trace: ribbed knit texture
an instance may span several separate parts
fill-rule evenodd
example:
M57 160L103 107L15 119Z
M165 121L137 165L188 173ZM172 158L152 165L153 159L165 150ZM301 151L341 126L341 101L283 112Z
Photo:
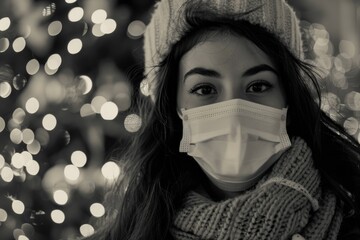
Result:
M176 215L172 232L176 240L187 240L192 239L203 240L207 239L218 240L240 239L245 240L275 240L290 239L295 234L300 234L307 240L335 240L339 231L342 220L342 209L335 196L331 191L322 188L319 172L315 169L310 149L302 139L294 138L290 149L283 154L273 167L259 182L255 187L236 197L219 202L215 202L208 198L195 192L190 192L184 200L184 206ZM278 179L286 179L282 182Z
M157 67L162 60L168 55L173 45L177 42L190 30L190 26L185 21L185 11L187 2L196 3L202 3L198 6L203 6L205 9L191 9L195 11L205 11L205 17L208 10L220 17L241 19L246 20L253 24L262 26L272 33L296 56L303 59L303 52L301 34L298 20L292 8L283 0L162 0L156 4L151 20L146 29L144 35L145 71L146 80L142 87L147 87L150 94L153 94L157 81L156 77ZM244 13L251 12L240 17L240 14Z

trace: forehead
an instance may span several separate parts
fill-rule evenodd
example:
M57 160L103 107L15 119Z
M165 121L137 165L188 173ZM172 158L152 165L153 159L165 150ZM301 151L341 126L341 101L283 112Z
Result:
M274 66L268 55L267 55L251 41L244 37L228 33L226 34L213 34L207 37L196 45L186 53L183 56L180 61L180 72L192 67L197 66L207 67L214 66L218 68L223 67L239 69L240 68L247 68L261 64L267 64L273 67Z

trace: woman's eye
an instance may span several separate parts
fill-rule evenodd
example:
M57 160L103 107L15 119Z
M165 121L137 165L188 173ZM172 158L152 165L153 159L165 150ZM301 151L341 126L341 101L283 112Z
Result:
M190 93L196 94L202 96L215 94L217 93L216 89L212 86L208 85L199 85L201 86L196 86L190 90Z
M252 83L247 87L246 92L255 93L261 93L266 91L273 87L272 86L269 82L265 81L257 81Z

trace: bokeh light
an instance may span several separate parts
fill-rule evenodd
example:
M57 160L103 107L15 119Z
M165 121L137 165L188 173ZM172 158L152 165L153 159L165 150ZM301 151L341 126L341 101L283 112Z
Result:
M117 25L116 21L113 19L106 19L105 21L101 23L100 28L101 32L103 32L105 34L109 34L113 33L116 29Z
M128 36L133 39L137 39L141 37L144 34L146 26L142 21L136 20L132 22L128 25L127 32Z
M22 229L26 236L31 237L34 235L35 231L34 227L30 224L29 223L25 223L21 225L21 229Z
M346 131L351 135L355 135L357 132L359 128L359 122L356 118L352 117L350 117L345 120L343 125Z
M36 59L31 59L26 65L26 70L29 75L34 75L39 71L40 67L39 61Z
M80 112L80 116L83 117L87 117L95 114L95 113L93 109L91 104L85 104L81 107Z
M51 36L55 36L59 34L62 30L62 23L59 21L54 21L50 23L48 27L48 34Z
M92 99L91 104L91 105L95 113L100 113L102 105L106 103L107 101L105 97L101 96L96 96Z
M101 171L104 177L109 180L114 180L118 178L120 174L120 169L118 165L114 162L112 161L108 161L102 166Z
M101 24L95 24L94 26L93 24L92 30L92 34L96 37L101 37L105 35L101 30L100 27L101 29ZM0 46L0 50L1 52L1 48Z
M103 9L98 9L94 11L91 16L91 21L95 24L100 24L106 20L107 16L107 12Z
M0 31L5 31L10 27L11 23L11 21L9 17L4 17L0 19Z
M19 129L16 128L14 129L10 132L10 140L15 144L20 144L22 142L23 138L22 131Z
M28 99L25 104L25 108L28 113L32 114L36 113L39 109L40 105L39 101L34 97L32 97Z
M23 51L26 45L26 43L25 38L21 37L17 37L19 38L16 38L13 42L12 46L14 51L16 52L20 52Z
M105 209L103 205L99 203L93 203L90 207L90 211L93 216L98 218L101 217L105 214Z
M118 114L118 108L116 104L112 102L105 102L101 107L100 111L101 117L105 120L111 120L115 119Z
M13 180L14 176L14 174L11 168L7 166L6 166L1 169L1 174L0 172L1 177L3 180L3 181L7 182L11 182Z
M25 206L23 202L19 200L13 200L12 204L12 208L15 213L20 215L21 214L24 212L25 208Z
M13 84L13 85L16 90L20 90L24 88L27 82L27 79L23 76L20 74L16 74L18 75L14 76L13 81L12 80Z
M53 198L56 203L60 205L65 205L68 201L69 198L67 192L66 192L63 190L55 190L53 194Z
M1 82L0 85L0 97L5 98L9 97L12 91L11 85L7 82Z
M90 235L94 234L95 231L92 225L88 224L84 224L80 226L80 229L79 229L82 236L85 237L92 236Z
M50 70L57 70L60 66L62 62L62 59L60 55L58 54L52 54L48 59L46 64Z
M29 240L29 238L25 235L21 235L16 239L19 240Z
M52 15L55 12L56 8L56 4L54 3L52 3L50 4L44 8L42 12L43 16L46 16L44 17Z
M0 116L0 132L2 132L5 128L6 124L4 119Z
M31 160L29 161L28 161L25 167L26 167L26 171L29 172L27 173L34 176L38 174L40 169L40 167L39 163L35 160Z
M8 215L6 211L4 209L0 208L0 222L5 222L7 219Z
M72 39L68 44L67 49L70 54L76 54L80 52L82 48L83 45L81 40L78 38L74 38L76 39Z
M92 79L88 76L84 75L81 75L76 78L76 79L78 82L79 89L82 94L85 95L89 93L92 89L93 85L93 83Z
M26 128L27 129L23 129L22 132L23 139L22 141L26 144L30 144L34 141L35 137L35 136L34 132L30 129Z
M124 126L127 131L132 133L136 132L141 128L142 122L140 117L136 114L131 114L127 116L126 117L124 121Z
M80 7L75 7L71 9L68 14L68 19L72 22L76 22L82 19L84 15L84 9Z
M4 167L5 163L5 159L4 159L3 155L0 154L0 170Z
M360 111L360 93L355 91L350 91L352 92L347 93L345 97L345 103L346 107L353 111Z
M1 38L0 41L0 53L3 52L4 52L9 48L10 44L10 42L8 38Z
M12 117L17 124L21 124L23 122L26 115L25 111L21 108L16 108L13 113L12 116Z
M85 166L85 165L87 161L87 157L85 153L79 150L74 151L71 155L71 161L73 165L80 168L84 166Z
M27 150L33 155L35 155L39 153L41 149L41 145L40 145L39 141L35 140L32 143L28 144L27 145Z
M78 0L65 0L66 3L71 4L76 2Z
M71 164L66 166L65 165L64 171L64 175L67 179L71 181L75 181L78 180L79 176L80 176L80 172L79 168Z
M60 224L64 222L65 220L65 216L64 212L58 209L54 210L53 210L50 215L51 215L51 219L52 219L54 223Z
M20 153L16 153L12 156L11 161L12 166L18 169L19 169L23 167L24 167L25 163L25 162L22 155Z
M51 114L46 114L43 118L42 123L43 127L48 131L53 131L51 130L55 129L56 125L57 125L57 121L55 116Z
M339 44L339 48L340 54L344 57L349 59L354 57L356 52L356 48L353 42L346 40L341 40Z

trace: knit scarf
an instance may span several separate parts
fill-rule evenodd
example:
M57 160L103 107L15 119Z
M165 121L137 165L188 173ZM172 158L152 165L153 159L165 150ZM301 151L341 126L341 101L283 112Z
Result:
M237 239L248 240L271 240L294 239L319 240L323 239L336 240L342 220L342 209L341 204L330 190L323 187L320 180L320 174L314 166L310 148L306 145L305 141L299 138L294 138L291 146L253 188L233 198L218 202L213 201L208 197L192 191L185 197L183 208L178 211L173 222L172 235L178 240L233 240ZM298 238L293 236L303 236Z

